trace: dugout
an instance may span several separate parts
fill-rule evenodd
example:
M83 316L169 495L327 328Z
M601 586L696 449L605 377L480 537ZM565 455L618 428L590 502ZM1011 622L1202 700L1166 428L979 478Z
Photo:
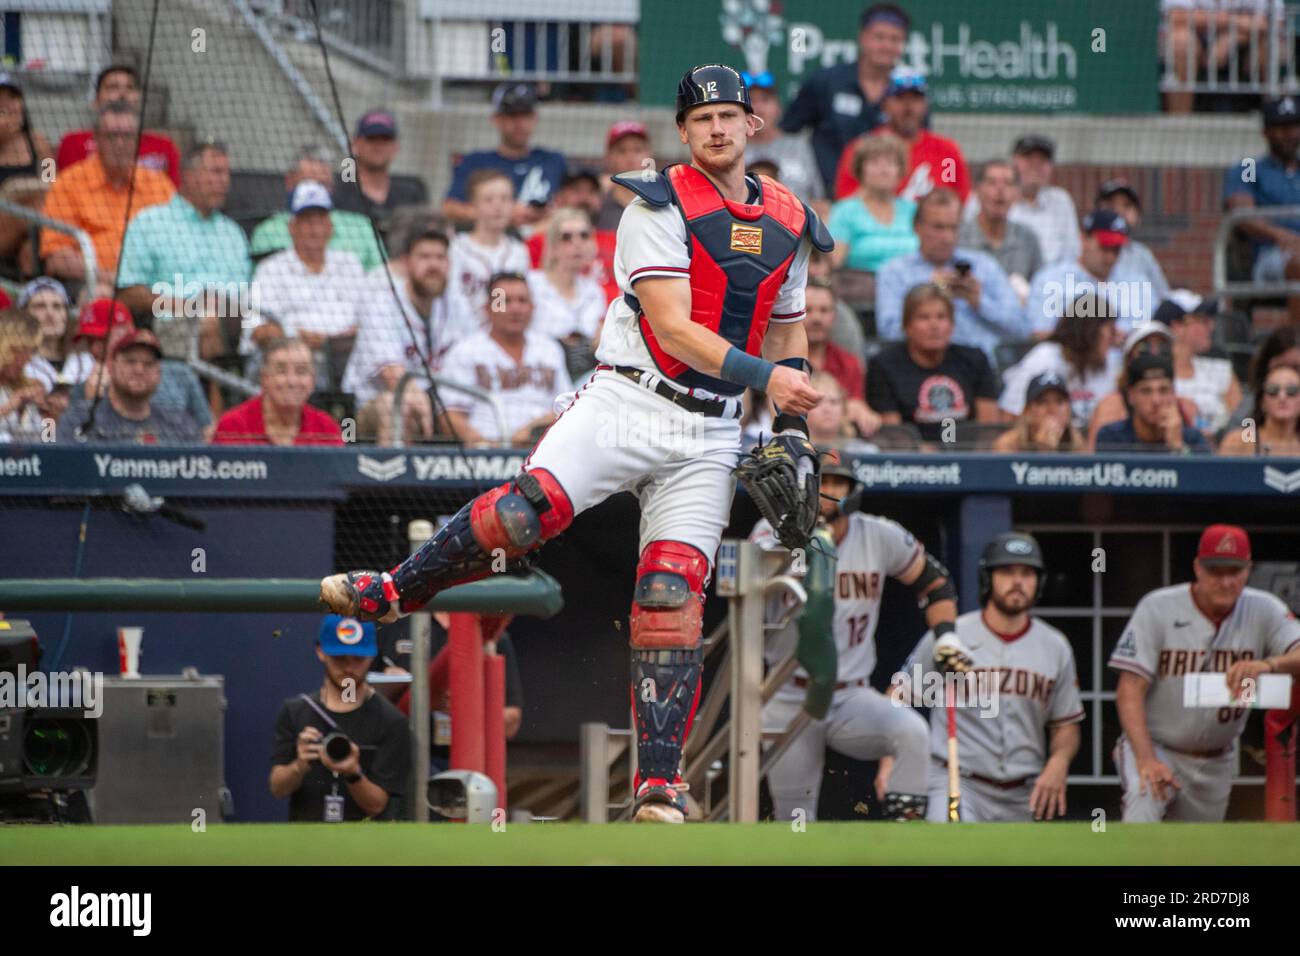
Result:
M122 448L10 447L0 452L0 577L317 577L348 566L389 565L405 555L407 521L450 514L474 493L513 476L523 462L523 451L426 449ZM1300 528L1300 460L895 454L855 460L873 510L901 521L949 565L957 581L963 612L976 605L975 561L987 538L1014 525L1039 535L1050 569L1042 616L1072 639L1087 713L1081 750L1071 770L1071 817L1087 819L1094 807L1116 815L1119 789L1109 752L1118 731L1112 700L1115 682L1103 665L1133 604L1150 588L1189 579L1196 538L1205 523L1233 520L1251 531L1256 560L1278 566L1278 581L1294 583ZM637 554L637 506L622 494L582 516L566 534L547 545L538 562L565 590L565 610L547 621L519 619L512 626L525 693L524 723L509 755L512 805L577 806L577 727L587 720L627 726L626 622ZM317 686L321 672L311 650L319 619L311 614L46 613L10 608L6 616L30 619L43 640L46 666L117 672L115 628L126 623L145 627L143 673L176 674L187 666L226 678L225 766L237 820L284 820L285 808L267 792L272 723L282 699ZM890 583L877 632L879 664L873 682L882 688L923 629L907 591ZM855 804L868 799L873 768L829 755L822 799L823 818L856 818ZM1243 740L1230 818L1262 818L1262 738L1257 715ZM133 483L205 525L202 531L154 513L124 510L123 492ZM738 495L728 536L746 535L756 516L750 502ZM706 628L721 618L725 607L712 597L706 610Z

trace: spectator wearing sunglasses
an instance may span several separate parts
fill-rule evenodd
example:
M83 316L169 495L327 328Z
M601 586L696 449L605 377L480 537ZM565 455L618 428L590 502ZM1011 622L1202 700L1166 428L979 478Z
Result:
M527 278L534 304L533 328L559 341L566 349L566 363L572 376L576 378L593 367L592 344L606 309L606 299L601 285L588 274L597 252L592 223L584 211L570 207L556 210L550 218L542 268L529 271Z
M1256 416L1253 422L1248 418L1239 428L1229 429L1219 446L1219 454L1237 456L1277 456L1300 457L1300 366L1286 364L1272 367L1256 390L1255 399Z
M766 161L774 164L778 171L777 178L803 200L813 206L823 219L829 214L829 205L811 145L805 137L784 133L779 126L783 110L773 75L769 70L759 74L741 73L749 90L754 113L765 122L759 131L750 138L746 147L746 161L752 165Z
M802 83L797 95L784 112L781 122L782 131L793 134L812 127L811 143L823 182L828 192L835 180L836 166L845 147L858 136L879 126L884 120L881 106L893 71L902 56L910 27L910 20L903 8L891 3L875 3L862 13L858 35L858 54L855 61L842 63L816 71Z
M908 166L897 191L900 197L915 201L937 188L946 188L955 191L964 204L970 193L971 185L969 171L964 155L956 142L926 130L929 108L927 83L923 74L901 66L892 73L882 106L885 123L868 135L891 133L908 145ZM860 137L845 148L839 159L835 181L834 195L838 200L851 195L860 187L854 168Z

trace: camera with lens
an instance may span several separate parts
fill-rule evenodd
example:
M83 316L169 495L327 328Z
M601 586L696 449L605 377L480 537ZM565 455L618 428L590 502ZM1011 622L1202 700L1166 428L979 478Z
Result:
M334 763L340 763L346 760L351 753L352 741L346 734L334 730L322 739L322 749Z

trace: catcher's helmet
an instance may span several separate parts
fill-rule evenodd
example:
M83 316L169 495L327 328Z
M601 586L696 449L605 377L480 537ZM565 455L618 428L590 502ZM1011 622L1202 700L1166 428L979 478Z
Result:
M695 106L716 102L730 102L740 104L748 114L753 112L748 88L739 72L728 66L717 64L695 66L682 77L676 92L676 122L681 123L686 111Z
M1018 532L1001 533L986 546L978 562L979 578L979 600L981 607L987 602L991 591L991 572L994 568L1015 565L1023 565L1036 569L1037 584L1033 600L1036 605L1041 599L1045 585L1045 567L1040 546L1030 534Z

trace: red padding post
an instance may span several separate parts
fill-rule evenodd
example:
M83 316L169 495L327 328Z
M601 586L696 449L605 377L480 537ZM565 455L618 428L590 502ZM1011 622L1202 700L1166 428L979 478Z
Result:
M450 761L452 769L486 772L484 741L484 658L482 640L477 616L467 612L452 613L448 644L450 651L450 687L451 746Z
M1265 820L1273 822L1296 822L1296 754L1297 720L1300 716L1300 683L1294 683L1290 710L1270 710L1265 712L1266 777L1265 790Z
M505 661L503 656L494 652L484 656L484 706L484 730L486 773L496 787L498 796L497 807L506 808L506 746L504 722L505 694Z

